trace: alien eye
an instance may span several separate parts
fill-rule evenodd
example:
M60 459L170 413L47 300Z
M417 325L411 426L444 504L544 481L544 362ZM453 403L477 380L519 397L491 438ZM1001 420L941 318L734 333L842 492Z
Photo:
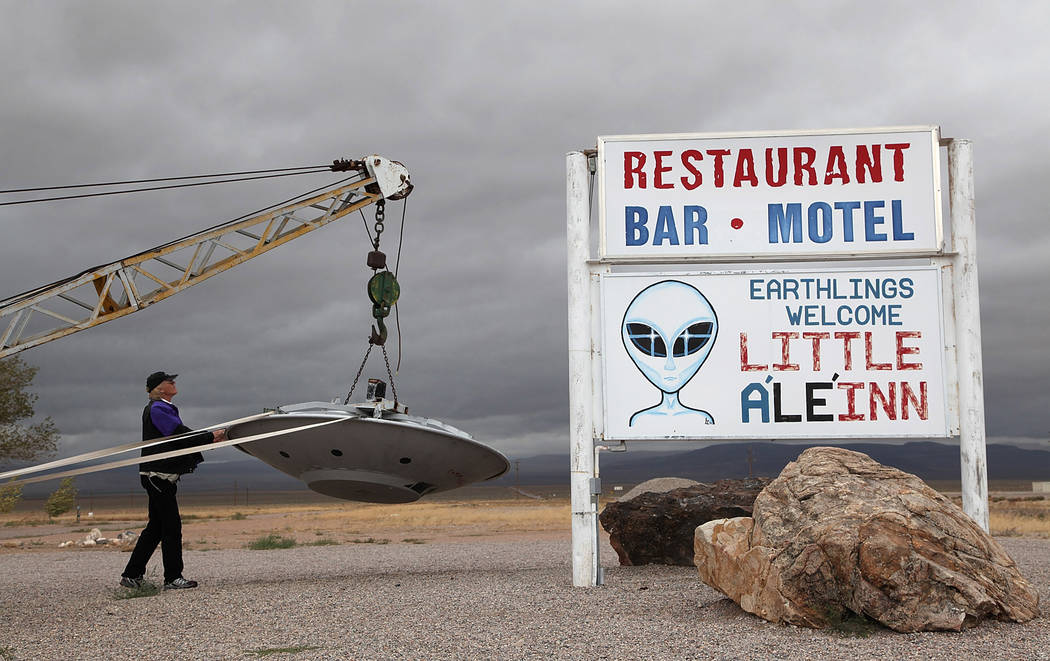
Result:
M665 344L659 333L651 327L642 323L627 323L626 325L628 336L635 347L645 354L654 357L666 357L667 353Z
M673 346L673 357L683 357L695 353L705 346L710 340L713 323L709 322L700 322L690 326L675 339Z

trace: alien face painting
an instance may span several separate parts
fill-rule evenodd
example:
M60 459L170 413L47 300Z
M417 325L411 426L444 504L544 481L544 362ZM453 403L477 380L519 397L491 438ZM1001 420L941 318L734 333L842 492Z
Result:
M708 356L714 344L718 328L717 316L710 303L698 289L681 281L667 280L648 286L637 294L626 309L621 328L623 344L635 365L648 381L661 392L661 401L654 406L637 411L630 418L629 427L648 420L682 416L701 416L708 425L715 422L708 412L687 406L679 401L679 392L695 375Z

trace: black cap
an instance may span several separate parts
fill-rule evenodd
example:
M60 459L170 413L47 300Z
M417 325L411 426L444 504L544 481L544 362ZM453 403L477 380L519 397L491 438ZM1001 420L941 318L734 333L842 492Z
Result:
M177 378L177 374L168 374L162 371L158 371L153 373L146 378L146 388L147 392L151 391L161 383L169 380L173 381Z

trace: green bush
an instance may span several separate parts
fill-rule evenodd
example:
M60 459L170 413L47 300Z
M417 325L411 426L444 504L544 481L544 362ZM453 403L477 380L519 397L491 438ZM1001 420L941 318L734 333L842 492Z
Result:
M75 503L77 491L73 483L73 478L66 478L60 484L59 488L49 496L45 504L44 508L50 519L71 510Z
M274 648L270 648L255 650L248 650L248 652L252 653L259 657L263 657L278 654L294 654L305 651L310 651L320 649L318 646L294 646L296 647Z
M339 545L339 542L331 538L325 537L303 544L309 546L318 546Z
M12 511L20 499L22 494L22 485L6 484L0 487L0 513L8 513Z
M160 593L162 589L161 583L148 579L144 579L138 587L131 588L119 587L113 590L112 594L115 599L128 599L144 597L151 597Z
M267 550L291 548L296 546L297 542L294 538L286 537L272 533L255 539L245 546L252 550Z

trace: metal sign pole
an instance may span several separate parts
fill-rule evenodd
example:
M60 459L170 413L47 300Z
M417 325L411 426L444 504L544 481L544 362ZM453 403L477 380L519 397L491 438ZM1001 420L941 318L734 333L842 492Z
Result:
M592 502L590 485L594 472L592 370L591 291L588 261L590 254L589 175L586 156L581 151L567 153L567 246L568 268L568 321L570 436L570 476L572 523L572 565L574 586L596 586L598 582L597 510Z
M979 300L972 151L972 141L954 139L948 141L950 202L950 210L954 257L953 276L955 305L960 427L961 489L964 511L987 532L989 528L988 497L981 333Z

